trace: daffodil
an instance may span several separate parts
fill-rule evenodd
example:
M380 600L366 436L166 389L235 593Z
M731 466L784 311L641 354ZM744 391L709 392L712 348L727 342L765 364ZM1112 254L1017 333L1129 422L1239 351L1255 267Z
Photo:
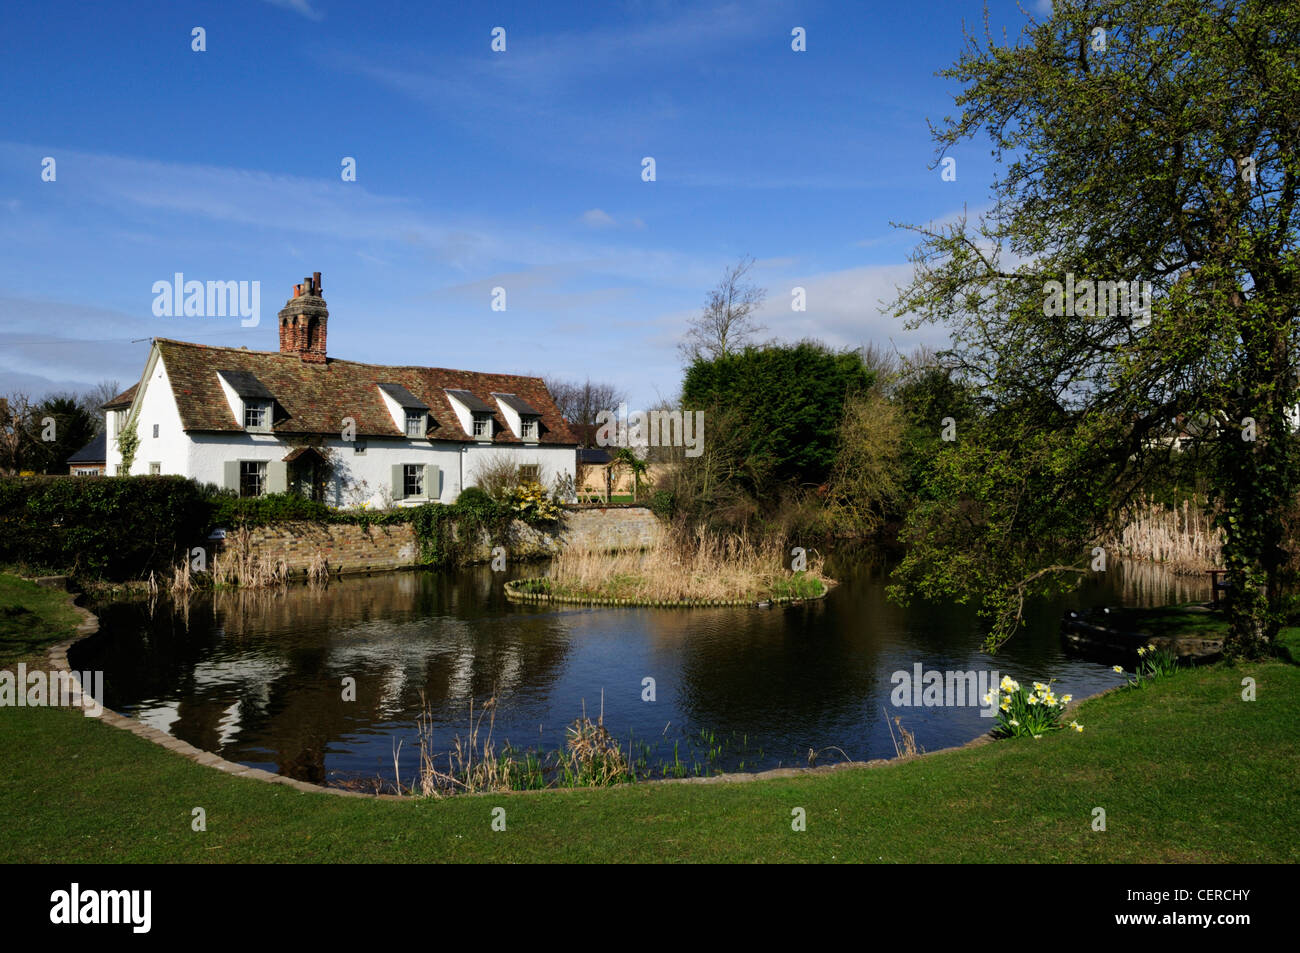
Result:
M1012 718L1014 719L1010 719L1008 723L1010 726L1017 727L1019 726L1019 720Z
M1076 721L1072 721L1069 727L1076 731L1081 733L1083 730L1083 726Z
M1061 697L1061 702L1063 706L1070 703L1072 699L1072 694L1067 694Z
M1114 672L1122 674L1124 670L1120 665L1116 665L1111 668Z
M1139 647L1137 650L1137 654L1140 658L1145 655L1146 649Z
M1027 700L1028 704L1033 705L1038 704L1038 698L1036 694L1031 693Z
M1005 712L1010 710L1010 705L1008 700L1003 699L1000 705L1001 710Z
M1019 685L1012 679L1008 676L1003 676L1000 685L1001 690L1007 692L1014 692L1019 690Z
M1033 685L1034 690L1039 693L1046 692L1047 687L1040 682L1034 682Z
M1148 651L1155 651L1156 647L1153 643L1149 643L1146 647Z

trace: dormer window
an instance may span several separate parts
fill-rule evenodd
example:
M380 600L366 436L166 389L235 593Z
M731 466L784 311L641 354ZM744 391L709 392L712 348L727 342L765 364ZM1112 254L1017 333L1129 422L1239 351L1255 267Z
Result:
M407 410L405 413L405 433L408 438L419 438L425 436L426 414L416 411Z
M473 420L473 437L483 439L490 439L492 435L491 430L491 418L490 414L484 413L475 413Z
M239 370L218 370L217 376L236 420L241 422L244 429L250 432L272 432L274 396L251 372Z
M514 393L503 393L493 392L492 397L496 400L508 427L524 442L538 442L540 412L526 400Z
M537 438L537 419L521 418L520 431L521 439L530 440Z
M244 428L249 431L263 432L271 430L271 407L269 402L255 401L244 401Z

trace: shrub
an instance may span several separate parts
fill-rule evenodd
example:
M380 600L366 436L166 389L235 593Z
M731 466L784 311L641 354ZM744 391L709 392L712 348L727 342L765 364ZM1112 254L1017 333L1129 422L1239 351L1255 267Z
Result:
M206 492L195 481L179 477L59 477L11 478L0 480L0 562L42 569L78 572L119 580L140 576L152 571L170 575L180 553L207 534L209 506Z
M562 511L560 504L549 496L545 487L536 482L525 482L517 485L508 496L508 502L511 509L519 518L530 524L549 522L558 519Z
M648 505L652 512L662 520L671 520L675 512L675 495L669 490L656 490L651 496Z

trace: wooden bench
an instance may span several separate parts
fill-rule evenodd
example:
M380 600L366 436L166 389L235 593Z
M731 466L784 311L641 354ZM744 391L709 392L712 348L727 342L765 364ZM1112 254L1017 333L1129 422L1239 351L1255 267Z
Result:
M1213 604L1218 607L1220 600L1220 592L1230 590L1231 584L1226 580L1221 582L1219 577L1226 574L1227 570L1210 570L1206 572L1211 576L1211 584Z

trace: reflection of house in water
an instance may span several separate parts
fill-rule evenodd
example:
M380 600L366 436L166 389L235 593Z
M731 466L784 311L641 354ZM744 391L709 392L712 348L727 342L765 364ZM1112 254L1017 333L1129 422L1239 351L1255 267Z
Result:
M277 590L221 592L210 597L210 606L190 611L191 639L204 647L187 672L182 669L181 699L141 708L141 719L227 759L264 764L274 759L278 771L307 781L326 781L325 755L363 747L383 730L376 727L388 723L413 725L423 694L447 743L456 731L463 733L471 699L477 708L494 693L505 707L518 689L541 689L556 679L566 654L566 631L547 613L528 611L501 614L504 598L487 568L450 575L415 572L339 580L324 588L293 587ZM343 701L344 677L355 679L355 701ZM390 750L383 765L391 772Z

